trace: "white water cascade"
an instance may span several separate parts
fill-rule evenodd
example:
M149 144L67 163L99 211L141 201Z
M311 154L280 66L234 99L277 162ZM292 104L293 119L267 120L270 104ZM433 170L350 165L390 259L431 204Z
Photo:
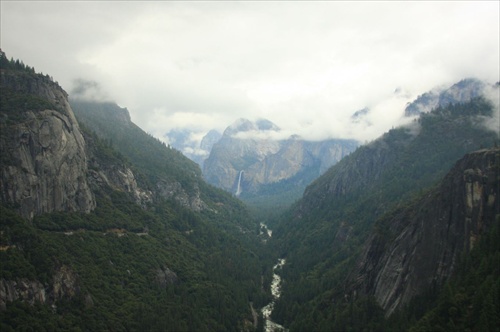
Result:
M238 196L241 194L241 179L243 171L242 169L239 174L238 184L237 185L237 189L235 195Z
M287 331L283 326L271 321L270 317L275 305L275 301L280 297L281 293L281 277L277 273L273 273L273 279L271 285L271 291L273 299L269 304L262 308L262 314L265 321L265 332ZM279 259L277 263L273 268L273 272L279 269L285 264L286 260L284 259Z
M264 330L266 332L284 332L289 331L282 326L274 322L270 318L275 305L276 300L280 297L281 293L281 278L279 274L279 270L285 265L286 261L284 258L280 258L273 268L273 277L272 281L271 286L272 301L264 307L261 310L265 325ZM270 238L272 236L272 232L264 223L260 223L261 229L261 235L263 235L262 229L264 230Z

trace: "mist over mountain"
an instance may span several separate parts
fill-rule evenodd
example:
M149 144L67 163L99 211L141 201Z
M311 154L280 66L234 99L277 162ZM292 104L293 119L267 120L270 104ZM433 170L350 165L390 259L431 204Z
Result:
M495 121L493 116L499 111L494 104L484 97L478 97L463 103L450 104L422 114L410 125L393 129L369 144L362 146L338 163L307 187L302 197L275 227L274 234L287 261L282 276L287 282L276 309L276 320L293 330L301 330L308 326L313 329L328 330L361 329L369 325L376 329L407 329L412 324L400 317L415 315L417 307L406 307L419 296L423 296L426 308L432 308L441 288L454 274L463 248L468 248L469 235L448 228L455 224L458 229L467 228L471 238L480 237L497 224L500 213L496 200L498 188L498 149L492 152L474 154L467 159L471 164L454 171L447 181L455 181L456 189L448 182L443 183L439 196L431 196L426 190L442 179L458 159L466 153L498 144L499 133L484 126L484 119ZM485 226L467 226L470 218L454 210L458 204L460 211L481 210L474 222ZM468 207L467 189L471 187L478 188L475 192L478 202ZM430 239L426 232L436 232L435 247L419 246ZM481 181L474 175L471 184L460 184L468 173L485 177ZM356 316L365 315L365 320L352 322L351 304L355 306ZM491 186L484 189L480 183L491 181ZM320 319L314 319L310 312L318 312ZM411 280L419 274L418 285ZM377 260L382 256L386 257L383 262ZM480 161L487 154L486 162ZM420 204L414 201L420 197ZM486 209L482 204L490 204ZM428 293L433 286L433 294ZM480 323L477 319L472 325Z
M180 153L144 132L131 121L128 110L113 103L82 100L68 101L66 92L49 78L16 61L8 61L4 53L0 53L1 74L0 81L0 259L0 329L68 330L76 327L83 330L254 330L257 323L249 306L264 307L268 296L262 285L270 279L254 271L266 271L261 263L262 249L258 226L241 202L204 182L199 167Z
M438 107L443 107L449 104L462 103L483 95L489 95L489 90L494 91L495 87L493 86L488 86L485 82L472 78L468 78L458 82L449 87L443 88L445 87L436 88L417 97L418 98L405 108L405 116L413 116L430 111Z
M293 198L297 198L305 186L357 147L358 143L352 140L333 139L315 142L306 141L295 135L285 139L280 139L281 134L280 128L270 121L263 119L253 122L246 119L239 119L226 128L220 140L213 145L210 155L206 160L203 167L203 175L208 182L244 198L266 194L285 195L293 190L295 193Z
M50 77L0 52L0 262L0 330L73 330L229 331L260 332L276 327L292 331L382 330L393 331L463 330L494 331L500 324L500 269L500 169L499 86L467 78L451 86L430 91L399 110L405 121L367 144L345 139L311 141L287 132L269 120L238 119L221 134L215 130L204 134L180 128L169 132L168 143L147 133L134 123L128 109L106 99L94 81L82 81L72 97ZM352 114L348 121L365 128L380 112L367 106ZM202 167L185 156L208 156Z
M208 157L213 146L220 138L222 134L216 130L213 129L204 135L201 133L193 131L187 128L180 129L173 129L164 135L164 137L170 146L182 152L187 157L197 163L202 168L204 162Z

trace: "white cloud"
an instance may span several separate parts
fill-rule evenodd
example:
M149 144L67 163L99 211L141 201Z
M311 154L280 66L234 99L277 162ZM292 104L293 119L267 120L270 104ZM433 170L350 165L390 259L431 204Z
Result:
M172 128L189 127L199 134L213 128L221 130L238 118L268 118L282 128L284 134L295 133L307 138L346 137L369 141L399 123L406 102L437 85L449 85L465 77L476 77L493 82L499 81L500 35L499 2L434 2L175 2L9 2L1 1L1 47L6 53L54 77L70 92L74 79L99 82L103 93L129 109L135 123L159 138ZM368 120L350 126L350 115L365 106L371 109ZM404 96L392 94L397 87L408 92Z
M482 120L482 125L488 129L497 133L497 134L500 139L500 86L496 86L493 88L486 88L485 95L488 100L492 103L493 108L492 117L487 117Z

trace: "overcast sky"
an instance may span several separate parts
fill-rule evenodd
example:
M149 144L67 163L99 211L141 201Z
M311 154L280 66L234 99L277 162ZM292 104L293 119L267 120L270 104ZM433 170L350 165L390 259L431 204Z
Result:
M499 81L500 10L498 1L339 2L258 1L250 2L201 2L66 1L9 1L1 0L1 48L8 56L20 59L37 70L50 75L69 93L81 82L91 81L88 96L115 101L130 111L133 121L146 131L158 137L173 128L187 127L203 133L213 128L221 130L238 118L267 118L289 133L296 133L310 139L333 137L354 138L364 141L375 138L399 122L407 102L436 86L450 85L465 77L475 77L493 83ZM372 110L369 121L353 126L349 124L350 115L366 106Z

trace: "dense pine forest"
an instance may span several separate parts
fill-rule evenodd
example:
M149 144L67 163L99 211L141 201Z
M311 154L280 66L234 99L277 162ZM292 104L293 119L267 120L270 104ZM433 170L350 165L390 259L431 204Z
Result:
M371 232L387 232L392 226L384 225L381 221L396 210L411 206L421 197L425 197L459 159L467 152L498 145L497 133L485 130L479 120L493 113L493 105L481 97L467 103L438 108L427 114L423 114L411 126L393 129L372 143L361 147L310 185L299 202L294 205L275 227L274 240L288 262L282 271L285 282L282 295L275 311L277 321L298 332L310 327L314 330L371 330L408 329L425 314L426 308L433 307L440 289L431 291L425 307L418 299L408 309L386 320L383 312L373 297L363 297L353 301L346 298L346 284ZM489 269L487 274L498 282L498 270ZM400 314L406 324L393 326ZM490 260L495 258L499 249L498 244L491 253ZM469 322L475 329L480 321ZM492 225L499 221L489 220ZM495 309L497 313L499 308L497 303ZM497 220L499 210L497 205Z
M133 123L127 110L113 103L72 99L52 78L1 53L0 108L0 330L70 331L264 331L265 323L260 310L272 301L271 286L274 265L281 257L287 261L277 272L281 277L281 293L272 313L272 319L290 331L496 331L500 325L500 156L498 133L485 128L496 107L485 97L440 107L416 117L411 125L392 129L378 139L360 147L311 183L300 199L288 208L274 194L274 186L267 187L273 202L253 196L250 208L235 196L205 183L199 166ZM496 157L484 166L459 171L458 179L480 175L482 188L488 188L477 232L464 249L453 263L452 273L428 286L389 314L370 287L361 288L357 283L365 264L375 271L376 264L362 259L367 252L381 254L393 244L409 219L399 217L429 215L437 205L447 210L446 179L453 179L456 162L476 151L487 151ZM66 189L62 174L73 174L78 181ZM75 157L66 148L73 139L82 151ZM470 202L482 202L483 196L471 196ZM270 237L260 222L274 231ZM429 197L444 197L428 204ZM65 189L72 197L59 197ZM291 186L288 182L273 185Z
M101 183L97 176L92 186L97 206L91 213L57 211L37 215L31 220L21 218L16 212L18 205L2 196L0 252L1 258L0 272L2 303L0 313L2 330L149 330L192 331L253 330L256 326L249 304L259 308L266 304L270 295L263 284L270 282L270 270L266 269L266 260L257 222L253 220L243 204L223 191L207 185L202 179L198 167L175 150L169 148L132 124L114 127L125 132L124 136L103 137L82 123L80 129L85 139L89 175L104 172L108 175L131 168L138 184L153 196L141 206L134 201L133 193L116 185ZM54 102L25 87L47 78L14 61L5 62L2 57L2 77L1 96L2 168L15 166L14 153L7 142L17 135L20 125L30 120L33 113L43 122L43 110L54 108ZM193 209L174 197L153 193L158 182L178 188L179 195L199 195L204 209ZM28 144L36 145L37 137L32 137ZM12 80L21 84L12 87Z

